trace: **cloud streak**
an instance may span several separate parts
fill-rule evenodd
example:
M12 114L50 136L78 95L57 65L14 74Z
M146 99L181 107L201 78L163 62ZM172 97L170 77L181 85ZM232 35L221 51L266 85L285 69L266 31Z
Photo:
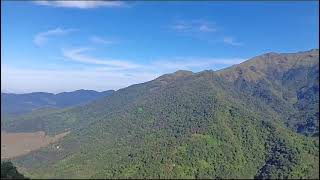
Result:
M208 21L198 20L192 20L188 21L182 20L178 20L180 21L177 21L172 25L169 27L172 29L176 31L176 32L185 33L207 33L216 32L217 30L217 29L214 24L214 23Z
M35 35L33 41L37 46L41 46L45 44L48 40L50 37L55 36L60 36L69 34L70 32L77 31L76 29L67 29L59 28L59 27L55 29L51 29L47 31L43 32L41 32Z
M107 45L112 44L115 42L108 40L107 40L101 37L95 36L93 36L89 38L90 41L94 43Z
M82 69L35 69L18 68L6 66L1 66L1 91L18 93L37 92L41 91L44 92L48 92L57 93L65 91L71 91L79 89L92 89L100 91L111 89L115 90L126 87L130 85L148 81L154 79L160 75L156 73L136 73L132 72L128 73L120 72L110 72L106 70L94 68Z
M224 37L223 42L226 44L234 46L240 46L245 45L243 43L235 41L234 38L230 37Z
M138 72L148 71L155 72L155 71L159 72L170 72L176 70L180 70L184 69L187 70L191 70L195 68L202 69L215 69L220 66L227 66L240 63L246 59L238 58L214 58L192 57L184 57L161 59L154 59L149 63L141 64L132 62L127 60L123 60L107 58L101 58L93 57L84 53L88 52L93 49L85 47L83 48L77 48L68 50L62 49L62 52L64 59L86 64L99 65L102 69L112 71L130 70Z
M86 55L84 53L90 50L92 50L92 48L88 48L84 47L86 48L78 48L69 50L63 49L62 50L63 57L69 60L75 61L83 63L100 65L109 66L110 68L123 69L129 69L138 68L140 65L123 60L118 60L106 58L98 58Z
M219 29L214 22L203 20L199 19L201 20L187 20L189 21L183 20L179 20L177 21L173 24L169 26L170 29L176 32L181 35L185 35L202 39L207 35L210 34L215 33L219 30L221 30L220 26ZM216 42L222 43L233 46L242 46L245 44L244 43L236 41L233 37L227 36L223 37L221 41L221 36L219 37L210 36L210 41L212 41L212 39L217 38Z
M82 63L90 63L102 65L101 67L74 69L57 68L53 69L37 69L17 68L4 65L1 68L1 91L21 93L40 91L56 93L66 91L71 91L79 89L92 89L100 91L111 89L115 90L135 84L141 83L152 80L166 73L171 73L181 69L190 70L198 68L202 70L207 69L213 69L218 65L230 65L242 62L245 59L232 58L228 59L218 58L185 58L161 60L153 62L147 65L136 65L134 69L128 69L126 63L117 63L111 65L116 65L116 67L110 67L108 63L97 61L87 57L77 56L75 58L73 53L73 59L77 59L77 62ZM76 51L72 51L76 54L85 50L79 49ZM125 64L125 68L121 66Z
M42 1L35 1L33 2L39 5L57 7L67 8L86 9L90 9L104 7L115 8L124 7L125 5L125 3L120 1L81 1L77 0L67 1L57 1L51 0L49 1L46 0Z
M92 48L84 47L79 48L67 49L61 49L63 60L67 60L76 63L81 66L66 66L59 57L57 66L47 66L44 68L19 68L2 64L1 69L1 91L21 93L40 91L56 93L66 91L71 91L79 89L91 89L101 91L111 89L115 90L135 84L141 83L152 80L163 74L170 73L180 70L191 70L195 72L207 69L212 69L214 70L235 64L241 63L245 59L235 58L215 58L193 57L181 57L161 59L153 59L149 62L139 64L132 61L107 58L101 58L90 55Z

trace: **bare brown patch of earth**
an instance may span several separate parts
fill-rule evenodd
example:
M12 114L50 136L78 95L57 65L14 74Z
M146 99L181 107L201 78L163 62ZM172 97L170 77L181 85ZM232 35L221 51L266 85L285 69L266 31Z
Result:
M31 152L47 146L52 143L56 142L65 136L71 132L69 131L60 134L58 134L52 137L47 135L42 131L30 133L13 133L2 131L1 132L1 159L5 159L12 158L27 154ZM56 147L59 148L59 146Z

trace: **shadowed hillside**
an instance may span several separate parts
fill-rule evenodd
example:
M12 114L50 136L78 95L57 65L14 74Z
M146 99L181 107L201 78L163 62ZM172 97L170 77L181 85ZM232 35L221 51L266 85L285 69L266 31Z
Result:
M12 131L23 130L21 123L31 122L35 126L29 126L28 131L42 130L50 134L62 133L68 127L72 132L61 141L41 150L16 159L15 163L28 169L29 177L53 178L170 178L315 178L319 178L319 143L317 138L305 136L318 133L319 113L319 50L312 51L285 54L269 53L220 71L204 71L197 73L182 71L164 75L154 80L119 90L109 96L89 104L79 107L70 108L47 114L28 116L5 130ZM56 150L57 145L62 148Z

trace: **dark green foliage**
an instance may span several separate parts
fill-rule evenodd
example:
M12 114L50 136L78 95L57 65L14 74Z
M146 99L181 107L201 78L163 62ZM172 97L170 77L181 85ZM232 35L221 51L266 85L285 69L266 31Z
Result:
M319 143L317 138L304 136L288 128L285 123L290 127L294 128L294 124L305 122L306 119L293 119L304 114L313 118L312 112L320 112L315 107L319 101L315 93L318 89L301 90L300 86L317 87L317 83L312 79L317 71L314 65L318 63L319 57L308 59L309 55L314 56L314 51L308 53L294 54L285 59L286 54L278 58L273 54L264 55L262 60L249 64L247 69L242 65L237 66L233 69L220 72L206 71L195 73L180 71L162 76L152 81L122 89L115 92L110 96L85 106L67 109L45 115L27 117L22 121L29 122L37 122L44 131L54 134L62 132L69 127L72 132L61 141L41 150L19 158L15 159L18 164L27 168L32 177L47 178L158 178L266 178L319 178ZM309 78L298 85L290 81L290 77L294 80L299 80L301 76ZM287 72L293 69L298 69L302 66L299 77L293 77L297 73ZM299 91L308 92L299 98L297 95ZM265 62L267 67L263 67L260 62ZM312 118L311 122L316 123L318 120ZM60 150L55 149L56 145L61 146ZM311 132L317 132L317 126ZM273 63L266 63L268 58ZM299 106L305 107L300 111ZM310 71L310 75L304 75Z
M9 161L4 161L6 162L1 162L1 179L29 179L23 176L25 175L20 174L17 170L15 166Z
M286 123L290 127L300 133L307 135L311 135L319 131L319 49L315 49L310 51L295 53L288 53L284 54L270 53L256 57L239 65L218 71L218 74L223 78L235 85L235 89L239 90L238 95L245 91L244 96L249 95L254 97L253 101L259 101L254 104L260 106L261 102L267 104L269 109L276 112L276 115L280 115L280 119ZM254 70L250 68L254 66Z

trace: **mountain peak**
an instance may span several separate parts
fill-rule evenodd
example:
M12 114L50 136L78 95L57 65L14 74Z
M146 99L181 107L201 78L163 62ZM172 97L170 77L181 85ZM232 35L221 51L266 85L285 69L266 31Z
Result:
M255 81L260 80L268 76L268 77L280 75L284 73L293 68L297 68L300 66L306 66L308 67L317 65L319 61L319 49L312 49L308 51L303 51L292 53L277 53L271 52L254 57L242 63L230 67L222 70L217 71L218 74L230 80L235 80L241 77L247 80L251 81Z
M314 48L316 49L312 49L305 51L292 52L286 53L270 52L262 54L252 58L251 60L253 60L259 58L273 58L273 57L277 58L281 56L281 57L283 56L287 56L291 55L300 56L304 55L315 56L319 55L319 49ZM250 61L249 59L248 61ZM245 62L247 62L246 60Z
M319 49L318 48L314 48L314 49L309 50L309 52L319 52Z
M175 80L182 77L186 77L191 75L194 73L191 71L183 70L179 70L173 73L165 74L157 78L156 80L161 80L159 81L168 80Z
M61 149L49 146L19 158L18 163L39 178L45 177L60 178L74 177L87 178L158 178L165 174L167 178L232 178L255 179L298 177L308 177L316 179L319 175L318 167L319 161L319 147L312 137L302 137L299 133L315 136L319 128L319 71L317 57L302 53L276 54L271 53L218 72L207 70L196 73L182 70L161 76L155 80L122 89L106 98L104 97L88 104L57 111L33 112L29 115L14 119L9 123L2 123L6 132L43 131L50 135L64 133L68 128L72 133L58 143ZM90 165L79 163L79 159L90 159ZM79 174L78 168L90 173ZM64 101L72 102L64 96L60 98ZM80 100L82 95L72 99ZM61 162L64 168L61 172Z
M191 75L194 73L192 71L184 70L179 70L173 73L175 75L182 76L187 75Z

